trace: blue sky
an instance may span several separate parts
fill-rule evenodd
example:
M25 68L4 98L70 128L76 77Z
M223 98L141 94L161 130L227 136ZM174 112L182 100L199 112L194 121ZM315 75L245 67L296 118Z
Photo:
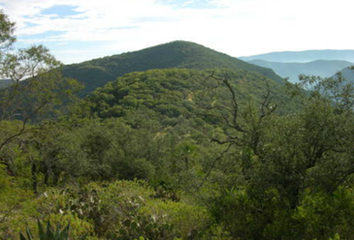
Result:
M183 40L192 41L236 57L251 55L275 51L292 51L314 49L354 49L354 37L351 30L354 19L352 12L354 5L352 0L202 0L24 0L0 0L0 6L11 19L16 22L17 47L25 47L35 44L43 44L48 47L55 56L64 63L75 63L100 57L132 51L176 40Z
M78 14L81 12L76 11L76 7L75 6L67 5L55 5L55 6L48 8L45 9L40 12L40 14L47 15L55 15L59 18L64 18L69 16L73 16Z

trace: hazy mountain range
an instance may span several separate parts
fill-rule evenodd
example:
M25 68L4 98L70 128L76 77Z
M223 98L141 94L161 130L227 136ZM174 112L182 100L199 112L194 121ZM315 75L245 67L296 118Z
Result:
M242 57L238 58L245 61L258 60L263 60L273 62L289 62L287 63L297 62L301 63L314 61L319 60L338 60L352 62L354 63L354 50L310 50L306 51L298 51L294 52L290 51L280 52L273 52L269 53L250 56Z
M296 83L300 74L320 76L321 77L330 77L348 67L354 65L354 50L308 50L310 51L288 52L275 52L245 57L240 57L240 59L259 66L270 68L283 78L289 78L290 82ZM346 76L350 78L354 78L354 73L349 69L345 71Z
M298 77L300 74L320 76L321 77L329 77L333 75L337 72L342 70L350 66L354 65L354 63L346 61L332 60L318 60L306 63L290 63L276 62L272 62L261 60L252 60L248 62L263 67L264 67L273 69L277 74L284 78L289 78L289 81L294 83L298 81Z

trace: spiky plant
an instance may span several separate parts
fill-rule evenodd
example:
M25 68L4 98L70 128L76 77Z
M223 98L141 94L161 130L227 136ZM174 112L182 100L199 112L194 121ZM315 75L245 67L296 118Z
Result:
M38 224L39 240L68 240L69 238L69 224L61 230L59 226L55 229L54 230L49 221L47 222L47 226L45 232L42 224L38 219ZM33 240L35 239L32 234L31 231L27 225L26 231L27 239L20 231L20 240Z

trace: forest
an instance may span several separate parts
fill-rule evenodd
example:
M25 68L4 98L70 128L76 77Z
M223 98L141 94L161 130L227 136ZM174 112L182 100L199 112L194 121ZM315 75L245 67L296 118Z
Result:
M246 64L217 66L220 61L209 61L195 55L192 63L182 60L176 65L134 70L134 64L143 65L145 61L129 62L135 53L129 53L117 58L125 58L127 71L119 70L119 77L113 80L114 72L109 72L104 86L94 83L95 89L87 88L84 80L77 81L72 70L80 67L79 75L84 77L83 67L106 72L110 63L107 58L105 69L88 62L83 65L63 66L43 45L35 45L27 49L13 50L15 24L1 11L0 16L0 72L2 78L9 80L0 90L0 239L41 240L111 239L116 240L225 240L311 239L324 240L354 239L354 84L339 73L333 79L301 75L297 85L282 80L271 71Z

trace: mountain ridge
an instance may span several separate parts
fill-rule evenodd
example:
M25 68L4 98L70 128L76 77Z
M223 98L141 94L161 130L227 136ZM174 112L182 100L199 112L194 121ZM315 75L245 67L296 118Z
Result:
M222 68L235 70L239 69L257 72L264 76L272 79L279 83L283 83L283 79L279 76L275 74L273 70L254 65L195 43L183 41L175 41L147 48L141 50L114 55L96 59L77 64L73 64L64 66L63 73L64 76L74 78L85 84L85 88L82 95L86 95L99 87L103 87L107 83L115 80L125 74L137 71L144 71L152 69L181 68L204 70L202 69L211 69Z
M250 63L264 67L273 69L280 76L285 78L289 78L289 81L294 83L298 82L298 76L301 74L318 76L323 77L330 77L339 71L347 67L354 65L354 63L346 61L334 60L317 60L306 63L299 63L293 62L289 63L277 62L273 62L262 60L251 60Z
M258 59L267 61L280 62L309 62L317 60L343 60L351 62L354 62L354 50L349 49L347 50L336 50L328 49L326 50L315 50L295 51L291 51L271 52L267 53L248 56L242 56L237 58L245 61L249 61Z

